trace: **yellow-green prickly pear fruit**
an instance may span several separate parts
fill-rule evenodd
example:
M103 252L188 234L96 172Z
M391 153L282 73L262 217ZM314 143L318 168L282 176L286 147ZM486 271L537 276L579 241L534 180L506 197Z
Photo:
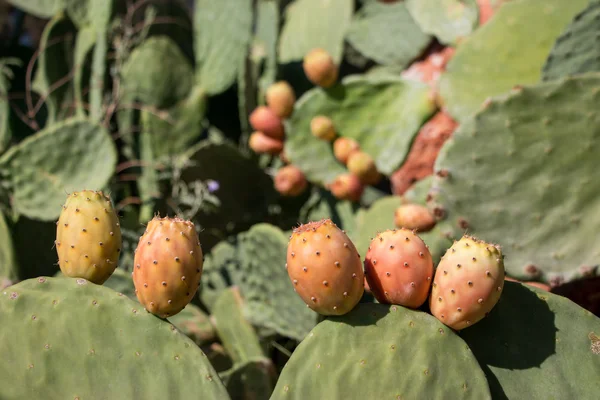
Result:
M119 219L113 207L109 196L100 191L85 190L69 194L57 223L56 247L59 259L59 266L63 274L69 277L83 278L97 284L103 284L112 274L117 266L121 250L122 240Z

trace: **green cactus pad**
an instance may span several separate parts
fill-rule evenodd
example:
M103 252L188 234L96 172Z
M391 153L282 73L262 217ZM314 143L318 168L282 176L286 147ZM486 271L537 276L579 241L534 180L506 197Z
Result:
M53 17L57 13L64 9L64 0L7 0L7 2L20 9L34 16L41 18L49 18Z
M83 279L41 277L24 281L4 290L0 295L0 313L3 322L0 326L0 352L3 356L0 372L1 380L0 395L3 399L46 398L90 399L95 398L142 398L146 399L191 398L230 399L224 386L202 351L188 338L168 323L147 312L137 303L107 287L93 284ZM76 375L86 379L72 379Z
M0 61L0 155L6 150L11 139L12 135L10 127L10 105L7 99L8 90L10 86L8 80L5 76L3 70L4 66Z
M269 400L277 379L276 372L270 359L263 357L236 364L231 369L219 374L228 391L232 399Z
M0 211L0 279L4 278L9 279L18 279L18 271L13 243L13 239L6 220L3 213Z
M279 37L279 28L280 20L279 5L277 1L263 0L257 4L257 24L252 53L255 53L250 57L254 58L258 66L262 60L264 63L264 69L258 81L258 104L265 105L265 95L267 88L277 80L277 45ZM258 53L258 57L254 56Z
M348 31L346 39L351 45L363 55L382 65L395 65L404 67L421 54L431 41L432 37L421 30L407 9L407 5L402 2L386 4L375 1L371 1L363 6L354 17Z
M318 187L314 187L313 192L300 211L298 222L303 223L329 218L353 240L355 240L357 234L356 229L356 213L360 210L360 206L356 203L349 201L344 201L336 199L329 191Z
M566 298L515 282L506 282L500 300L488 316L473 326L461 331L460 335L468 344L486 374L493 399L592 399L597 397L600 372L600 319Z
M80 118L71 118L43 130L14 146L0 158L0 170L6 171L12 196L12 208L15 213L46 221L57 219L67 193L84 188L91 190L102 190L113 174L117 160L117 154L114 142L108 132L101 126Z
M403 202L402 198L398 196L387 196L372 204L368 209L363 209L359 211L356 217L357 223L355 244L360 255L365 255L372 240L379 232L391 229L395 229L394 212ZM435 227L427 232L418 233L418 235L428 246L434 261L437 263L446 250L451 246L452 242L443 235L440 230Z
M145 104L162 108L170 107L187 96L193 84L193 70L190 62L172 39L166 36L156 36L146 40L138 47L134 49L123 67L122 74L122 92L128 102L137 99ZM157 60L168 60L169 62L157 62Z
M543 79L545 81L576 74L595 71L600 71L600 1L596 0L590 2L589 6L575 17L571 23L557 40L543 68Z
M479 20L479 12L478 5L476 0L406 0L406 6L410 13L420 26L422 30L436 36L442 44L455 45L462 39L466 38L477 27Z
M314 48L321 48L327 51L337 63L341 62L343 54L343 45L346 32L350 25L354 7L354 1L348 0L325 1L319 0L296 0L287 6L285 13L285 22L280 37L278 54L280 63L286 63L302 61L305 55Z
M418 82L389 77L372 77L352 76L344 79L341 84L329 90L314 88L304 94L296 104L294 113L286 123L286 131L285 152L291 163L300 168L311 182L319 184L330 184L338 175L346 171L344 166L335 159L331 143L317 139L311 134L310 125L312 118L318 115L324 115L331 118L339 135L353 138L358 141L362 149L373 157L378 168L382 173L388 175L395 171L406 158L412 142L423 122L433 114L435 106L430 96L430 90L428 86Z
M547 283L558 283L594 273L600 263L600 249L596 232L600 222L600 187L596 184L598 145L600 138L598 106L600 86L600 73L591 73L586 75L525 87L490 102L485 108L457 130L441 150L435 165L436 175L430 194L430 206L444 220L437 223L458 240L465 230L481 239L500 244L506 256L505 264L507 275L520 280L537 280Z
M296 349L282 371L271 399L457 399L471 399L482 400L491 398L486 378L468 346L449 328L427 313L408 309L401 306L361 303L349 313L340 317L331 317L318 324Z
M541 69L554 42L575 15L585 7L589 0L513 0L500 7L492 19L472 34L466 42L461 45L447 65L447 71L442 76L439 83L440 94L448 111L453 117L461 122L478 109L487 98L504 93L516 85L534 84L540 79Z
M300 340L313 328L317 320L317 314L308 308L295 292L285 268L288 239L281 230L268 224L256 224L248 231L240 234L230 243L221 241L206 258L202 281L201 299L212 309L219 294L229 286L238 286L246 303L244 313L248 320L259 327L271 329L284 336Z
M434 177L430 175L418 181L410 187L410 189L403 193L401 197L404 202L414 204L426 205L427 201L427 195L431 187Z
M88 25L80 28L77 33L74 50L74 64L81 67L75 69L73 79L74 98L76 111L79 116L85 116L87 113L84 106L85 99L84 90L89 86L90 70L88 62L91 58L92 51L96 41L96 32L93 27Z
M65 14L61 12L52 18L45 27L39 45L40 50L35 77L32 83L32 89L42 97L47 108L48 114L47 126L64 119L68 115L72 114L72 104L74 97L73 88L70 77L73 62L76 32L75 27Z
M196 0L194 19L195 53L197 68L196 81L207 93L212 95L217 94L225 90L234 83L237 78L239 70L245 59L252 30L253 12L251 1L227 0L216 1L212 0Z

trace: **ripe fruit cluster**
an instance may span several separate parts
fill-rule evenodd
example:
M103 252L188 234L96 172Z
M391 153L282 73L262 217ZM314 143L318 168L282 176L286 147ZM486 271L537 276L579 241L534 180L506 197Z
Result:
M427 245L414 231L404 228L381 232L372 240L363 262L350 238L329 219L301 225L294 229L288 244L286 268L295 291L310 308L323 315L342 315L352 310L361 299L366 286L380 303L399 305L414 309L420 308L428 301L431 314L449 327L458 330L471 326L485 317L497 303L501 295L505 276L503 256L499 247L466 235L452 245L442 258L436 269Z

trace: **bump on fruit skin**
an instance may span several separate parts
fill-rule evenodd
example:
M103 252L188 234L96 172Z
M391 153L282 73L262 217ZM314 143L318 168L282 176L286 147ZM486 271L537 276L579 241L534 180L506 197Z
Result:
M311 309L323 315L343 315L353 309L360 300L364 292L364 275L360 256L350 238L329 219L324 219L319 221L307 223L294 229L288 244L286 266L288 274L296 292Z
M394 216L395 224L398 228L406 228L411 230L415 230L419 232L426 232L431 230L436 224L436 220L427 207L417 204L403 204L395 210Z
M310 125L311 133L317 138L329 142L333 142L337 135L333 122L331 119L325 116L320 115L315 117L311 120Z
M121 250L122 242L121 231L118 217L113 207L109 196L100 191L85 190L69 194L57 222L56 241L55 243L59 260L59 267L65 276L76 278L83 278L97 284L103 284L112 274L117 266Z
M266 106L259 106L250 114L249 121L254 130L259 131L270 138L282 140L284 137L284 127L280 118L272 109Z
M433 259L426 245L418 235L407 229L389 230L379 233L371 242L364 261L365 275L372 293L380 303L401 305L405 307L416 309L425 303L428 297L434 271Z
M288 118L293 112L294 105L296 100L295 92L289 83L285 81L280 81L273 84L266 90L265 96L267 105L279 118Z
M200 284L203 268L203 254L196 230L193 223L179 218L160 217L156 216L148 223L145 233L141 236L135 252L133 274L136 296L146 310L162 318L166 318L180 312L193 298Z
M326 88L332 87L336 82L338 78L339 70L333 59L329 53L322 49L318 48L310 51L305 57L303 61L303 68L306 76L314 85Z
M255 152L260 154L264 153L274 155L280 154L283 150L284 144L282 140L274 139L266 135L263 132L258 131L251 133L249 140L249 147Z
M340 162L346 166L349 156L354 152L360 150L360 146L358 142L352 138L344 137L339 137L334 141L333 146L334 157Z
M347 167L350 172L358 177L363 184L368 185L375 185L382 179L382 175L378 171L374 161L370 155L361 151L355 151L349 155L347 162Z
M294 197L300 195L306 190L308 183L303 172L297 167L293 165L288 165L279 169L274 179L274 186L277 191L284 196Z
M364 191L364 185L360 182L359 178L352 174L348 173L337 176L335 180L327 186L331 193L339 200L347 200L357 202L360 200Z
M500 298L504 285L505 272L502 252L499 246L487 243L465 234L459 241L455 241L442 258L437 267L433 282L433 286L429 302L431 313L443 323L457 331L473 325L485 317L493 308Z

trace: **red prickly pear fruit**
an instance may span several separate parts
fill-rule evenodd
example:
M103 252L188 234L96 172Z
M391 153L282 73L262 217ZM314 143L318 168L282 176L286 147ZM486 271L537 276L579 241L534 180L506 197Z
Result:
M364 292L364 275L360 256L355 246L348 236L329 219L324 219L319 221L307 223L294 229L288 244L286 268L295 291L311 309L322 315L343 315L353 309L360 300Z
M338 67L329 53L323 49L318 48L312 50L304 57L303 64L303 68L306 76L313 84L324 88L328 88L334 85L338 78L339 71Z
M335 158L340 162L346 166L349 156L354 152L360 150L360 146L357 141L351 138L345 137L340 137L334 141L333 146L333 150Z
M56 239L55 243L59 259L59 267L65 276L76 278L83 278L91 282L101 285L112 275L117 266L121 250L122 242L121 230L118 217L113 207L109 196L100 191L85 190L69 194L57 223Z
M284 137L284 128L281 119L273 110L265 106L259 106L250 114L249 121L254 130L259 131L270 138L282 140Z
M336 198L342 200L347 200L355 202L359 201L364 191L364 186L356 176L348 173L340 175L327 187Z
M296 197L305 191L308 185L308 183L303 172L297 167L293 165L288 165L279 169L274 179L274 186L277 191L284 196Z
M329 142L333 142L336 137L336 131L332 120L325 116L316 116L311 120L310 127L312 135L320 139Z
M264 134L263 132L258 131L252 133L249 139L249 146L254 152L259 153L265 153L269 154L274 155L280 154L283 150L284 144L282 140L272 138Z
M203 270L203 254L196 230L192 222L178 218L160 218L156 216L148 223L145 232L140 238L134 257L133 278L136 296L146 310L162 318L170 317L180 312L193 298L199 286Z
M395 225L399 228L406 228L411 230L415 230L419 232L426 232L432 229L436 224L436 220L434 216L427 207L416 204L405 204L398 207L395 211L394 215Z
M357 176L364 185L373 185L378 183L382 179L382 175L378 171L374 161L370 155L361 151L354 151L349 156L347 162L347 167L350 173Z
M420 237L410 230L406 229L390 230L379 233L371 242L364 261L365 275L372 293L380 303L401 305L405 307L416 309L427 301L434 271L434 265L432 257L426 245Z
M504 285L505 272L502 253L499 246L487 243L470 236L464 235L460 240L455 242L446 252L439 263L434 278L432 291L429 301L431 313L444 324L456 330L460 330L473 325L485 317L493 308L500 298Z
M280 118L287 118L292 114L296 98L294 90L288 82L284 81L280 81L273 84L266 90L265 96L267 107L271 110Z

